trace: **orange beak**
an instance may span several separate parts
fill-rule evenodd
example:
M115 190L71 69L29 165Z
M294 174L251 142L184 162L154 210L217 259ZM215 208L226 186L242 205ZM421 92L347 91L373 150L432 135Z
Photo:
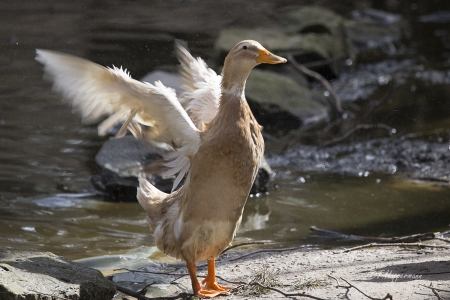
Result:
M259 55L258 56L255 60L259 63L276 64L282 63L286 63L287 61L286 59L279 56L277 56L273 54L267 50L263 48L258 48Z

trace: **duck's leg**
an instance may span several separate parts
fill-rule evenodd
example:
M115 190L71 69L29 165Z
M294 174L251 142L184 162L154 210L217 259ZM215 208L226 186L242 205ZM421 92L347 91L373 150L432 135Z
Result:
M204 280L203 279L202 284L206 283L205 288L205 289L209 290L213 290L225 292L226 292L232 289L231 288L226 286L221 285L216 282L215 267L215 260L213 259L209 259L208 261L207 259L208 265L208 273Z
M211 288L206 287L202 289L196 275L196 265L193 263L187 263L187 267L190 275L192 286L193 291L194 295L197 295L202 297L209 298L215 297L222 294L226 294L228 293L224 290L219 290Z

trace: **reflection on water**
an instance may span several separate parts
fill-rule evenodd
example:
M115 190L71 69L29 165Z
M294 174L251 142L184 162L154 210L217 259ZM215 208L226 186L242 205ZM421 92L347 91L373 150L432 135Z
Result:
M312 237L308 231L311 226L352 234L382 236L404 235L428 231L447 231L450 206L448 187L423 185L390 176L373 174L366 177L353 178L342 175L316 174L305 174L290 170L278 170L278 174L272 184L280 186L278 190L273 190L267 195L249 198L245 209L241 227L238 232L235 243L250 240L264 240L273 241L280 245L316 245L324 247L348 242ZM111 203L92 198L88 195L56 195L37 199L19 199L8 201L8 205L2 208L0 218L1 248L46 251L50 251L73 259L112 254L119 254L112 257L105 257L102 261L106 264L117 263L115 258L130 249L154 245L145 220L145 214L138 203ZM151 256L158 260L161 255L156 253Z

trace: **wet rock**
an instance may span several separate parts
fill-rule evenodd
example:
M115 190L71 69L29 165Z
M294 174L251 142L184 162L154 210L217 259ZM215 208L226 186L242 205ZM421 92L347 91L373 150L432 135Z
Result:
M141 80L141 81L148 82L152 84L156 81L161 81L165 86L170 87L176 90L177 95L181 95L181 84L182 84L180 76L177 74L159 70L158 70L151 72L144 76Z
M399 26L388 25L390 26L374 23L365 23L351 20L345 21L345 28L349 38L357 48L359 53L365 49L383 49L382 53L393 54L395 53L395 47L394 43L398 41L402 38L402 32ZM358 57L359 59L362 55L360 53ZM362 54L366 54L368 51Z
M396 138L384 138L349 144L340 144L325 148L303 145L299 148L287 150L283 155L270 157L269 161L272 166L295 166L305 171L317 171L338 173L356 176L367 176L372 172L376 172L392 174L404 174L412 178L450 182L450 153L448 149L448 143L442 142L434 142Z
M247 80L245 93L253 112L258 120L263 126L274 127L288 127L295 128L302 124L308 123L326 118L328 116L329 108L323 95L312 91L308 88L299 84L289 77L285 76L269 71L254 69Z
M101 167L101 173L91 179L91 182L96 189L105 193L107 200L125 202L136 201L136 190L138 186L138 180L137 178L142 167L155 161L161 159L165 150L154 145L145 145L138 141L132 135L128 135L120 139L113 138L105 142L95 158L96 163ZM157 175L153 175L148 178L157 188L169 193L172 187L173 179L165 179Z
M279 16L279 26L273 26L269 28L256 28L252 29L236 28L228 28L221 31L214 47L219 50L219 61L223 61L223 59L230 49L240 40L249 39L264 41L264 46L276 53L280 55L292 54L301 63L338 58L354 58L354 53L352 45L347 38L343 18L329 10L318 7L306 7L288 12ZM328 77L334 77L339 73L341 68L340 63L334 62L327 66L319 68L319 71Z
M390 13L385 11L371 8L365 8L362 12L358 11L353 11L352 13L352 17L356 20L364 22L376 22L380 24L392 24L400 22L402 20L402 16L397 14Z
M100 271L89 268L82 265L57 256L51 253L20 251L0 250L0 299L7 300L57 299L96 300L109 300L115 295L115 285L104 278Z
M138 186L138 175L142 167L155 161L161 159L165 150L154 145L149 144L145 145L136 140L133 136L129 135L118 139L113 138L105 142L95 158L96 162L101 167L101 173L91 178L91 183L96 189L104 194L106 200L111 201L127 202L136 201L136 190ZM266 185L272 171L265 160L261 165L254 184L252 188L252 193L264 192L268 191ZM170 192L172 188L174 177L166 178L156 175L149 175L148 180L159 189L165 192Z

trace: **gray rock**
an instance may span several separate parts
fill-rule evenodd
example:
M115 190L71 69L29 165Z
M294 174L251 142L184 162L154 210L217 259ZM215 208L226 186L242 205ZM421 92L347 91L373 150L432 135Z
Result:
M161 81L165 86L170 87L176 90L176 93L179 95L181 92L181 79L179 75L177 74L167 72L165 71L157 70L152 72L151 72L144 76L141 80L142 81L154 84L155 81Z
M138 180L137 178L142 167L155 161L161 159L165 150L149 143L145 145L138 141L132 135L128 135L118 139L112 138L104 143L95 158L96 163L101 167L101 172L99 175L92 177L91 182L96 189L104 193L107 201L129 202L136 201L136 189L138 186ZM153 175L148 177L151 183L163 191L168 192L172 189L173 178L166 179L157 175Z
M96 300L109 300L115 295L115 285L104 278L100 271L86 267L82 265L57 256L51 253L20 251L0 250L0 299L5 300L10 300L57 299Z
M367 48L379 48L385 46L389 46L393 43L400 40L402 37L402 33L400 27L391 25L390 26L374 23L365 23L349 20L345 22L345 28L349 38L355 45L362 49Z
M101 168L101 173L91 179L91 182L96 189L104 193L105 199L111 201L128 202L136 201L136 189L138 186L138 175L142 167L155 161L161 158L165 150L154 145L144 145L138 141L131 135L126 136L118 139L113 138L105 142L95 158L96 162ZM264 161L261 166L254 184L250 193L267 192L267 182L272 172L268 164ZM149 175L148 180L159 189L165 192L170 192L172 188L174 177L168 178L163 178L157 175Z
M279 26L267 28L256 28L252 29L238 28L228 28L221 31L215 45L220 54L218 59L221 61L228 51L238 42L245 39L252 39L262 41L265 47L271 51L281 55L292 54L301 63L320 60L325 60L335 58L347 58L354 59L354 52L353 47L350 41L347 37L344 25L344 19L338 15L326 9L318 7L303 7L303 8L280 15L279 20ZM335 62L330 65L330 70L332 74L337 75L340 71L342 63Z
M289 114L297 119L302 123L308 123L312 121L317 121L328 117L329 108L326 103L325 97L321 94L312 91L308 88L299 84L289 77L285 76L269 71L254 69L250 75L247 81L245 94L249 102L256 102L261 110L263 110L266 118L273 121L270 125L274 122L283 122L284 118L273 118L274 115L278 115L282 113ZM266 125L263 119L262 125ZM255 110L255 114L260 113Z
M112 138L105 142L95 158L96 163L103 168L115 173L122 178L131 177L137 177L142 166L161 158L165 150L152 145L145 145L140 142L130 135L118 139Z

